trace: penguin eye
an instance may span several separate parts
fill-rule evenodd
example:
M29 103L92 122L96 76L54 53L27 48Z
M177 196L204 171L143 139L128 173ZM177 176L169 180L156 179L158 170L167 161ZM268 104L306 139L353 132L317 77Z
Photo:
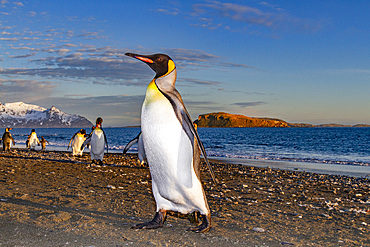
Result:
M160 57L156 58L157 63L158 62L161 62L163 60L161 59L163 58Z

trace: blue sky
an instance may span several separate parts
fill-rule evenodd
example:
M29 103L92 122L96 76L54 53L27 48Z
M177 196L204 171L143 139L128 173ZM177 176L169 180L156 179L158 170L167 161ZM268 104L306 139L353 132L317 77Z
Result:
M155 74L146 64L123 55L127 52L143 54L166 53L175 61L178 71L177 87L194 121L199 114L222 111L256 117L270 117L283 119L289 122L354 124L361 123L370 123L370 17L368 13L370 2L366 0L350 1L256 1L156 1L116 1L34 0L21 1L0 0L0 102L7 103L20 101L49 108L53 105L65 112L83 115L93 122L98 115L103 117L105 126L127 126L140 124L140 112L147 85Z

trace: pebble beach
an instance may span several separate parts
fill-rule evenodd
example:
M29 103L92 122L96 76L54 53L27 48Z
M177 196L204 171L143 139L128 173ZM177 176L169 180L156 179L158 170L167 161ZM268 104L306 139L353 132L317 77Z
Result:
M168 216L163 228L152 230L138 230L130 229L133 225L151 220L155 212L155 204L151 190L150 172L146 164L140 164L135 153L124 155L117 153L105 154L103 166L92 165L88 154L74 159L70 152L56 151L30 151L22 149L14 149L9 153L0 152L0 246L370 246L370 178L322 174L257 167L253 165L253 161L246 165L224 163L219 161L211 161L216 176L219 182L216 186L212 181L206 167L202 164L202 180L212 214L212 227L209 232L200 234L186 231L191 224L187 216L173 213Z

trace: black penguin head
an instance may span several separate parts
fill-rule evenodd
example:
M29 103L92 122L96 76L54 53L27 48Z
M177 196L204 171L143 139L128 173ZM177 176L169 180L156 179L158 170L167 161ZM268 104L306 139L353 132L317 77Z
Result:
M102 124L103 120L101 117L98 117L96 120L96 124Z
M143 55L136 54L130 53L126 53L125 55L132 57L144 62L151 68L156 72L156 74L155 78L158 78L167 74L171 72L175 69L175 65L173 61L168 55L164 54Z

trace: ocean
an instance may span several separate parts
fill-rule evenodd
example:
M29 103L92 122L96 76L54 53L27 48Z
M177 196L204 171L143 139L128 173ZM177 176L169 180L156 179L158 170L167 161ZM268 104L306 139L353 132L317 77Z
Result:
M208 157L218 159L240 163L247 160L260 161L279 161L316 164L317 166L330 164L335 165L342 165L356 167L368 167L370 177L370 128L198 128L199 135L205 147ZM80 129L74 128L39 128L35 130L39 137L43 136L51 144L46 147L47 150L67 150L67 146L73 134ZM127 143L136 136L140 131L140 127L132 128L104 128L106 134L108 139L109 148L109 152L121 152ZM25 147L26 139L31 130L26 128L14 128L11 132L16 142L16 147ZM129 152L137 152L136 144ZM91 132L87 128L87 133Z

